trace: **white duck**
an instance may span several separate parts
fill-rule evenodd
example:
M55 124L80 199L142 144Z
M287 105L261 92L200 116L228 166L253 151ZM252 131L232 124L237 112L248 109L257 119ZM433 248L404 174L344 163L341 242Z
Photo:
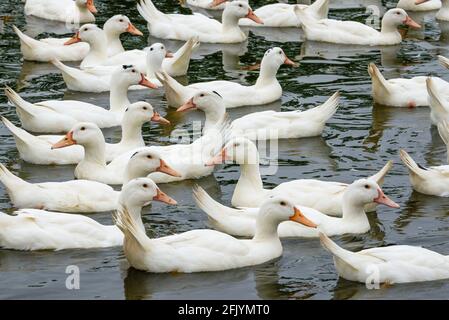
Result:
M64 22L72 24L92 22L96 20L94 14L97 13L93 0L26 0L24 8L25 14L34 16L45 19Z
M53 145L54 149L61 148L76 144L82 145L85 149L84 158L75 169L75 177L81 179L85 179L97 181L109 184L122 184L127 163L134 153L143 149L140 148L124 154L106 165L104 153L105 146L104 137L100 129L95 125L91 123L79 123L73 127L61 141ZM164 183L189 179L195 179L210 175L213 171L213 167L205 165L220 148L223 144L223 133L226 129L226 122L209 131L199 138L190 144L179 144L164 146L153 146L149 149L156 150L167 163L171 167L180 174L169 177L155 172L148 176L157 183Z
M80 146L74 146L62 149L52 149L52 145L64 137L60 135L45 135L35 136L22 129L17 127L4 117L1 117L3 123L10 131L13 134L16 144L21 159L27 162L40 165L54 165L77 164L84 158L84 149ZM122 122L122 139L117 143L106 143L105 152L105 157L106 161L110 161L119 156L134 149L145 146L142 134L142 127L144 123L152 121L164 124L169 124L170 122L158 114L148 102L137 102L130 105L125 111Z
M426 86L428 94L428 102L430 109L430 115L431 123L437 126L439 122L449 121L449 100L448 102L449 96L447 95L442 95L436 86L434 82L433 77L428 77L426 81Z
M152 83L132 65L117 67L111 81L110 106L108 109L88 103L74 100L52 100L44 101L32 104L24 100L14 91L10 88L6 86L5 93L11 103L15 105L17 113L21 122L23 129L33 132L42 133L59 133L69 131L72 126L80 121L86 121L93 122L102 128L107 128L117 126L121 124L123 115L127 107L131 104L127 96L128 88L132 85L140 85L155 89L157 87Z
M58 61L53 61L53 63L62 73L63 78L69 90L85 92L102 92L109 91L112 85L113 73L117 69L117 65L105 66L97 66L88 68L83 70L66 66ZM147 73L146 77L156 88L162 84L159 81L154 73L162 70L162 64L165 57L174 57L171 53L166 50L165 46L159 43L155 43L147 50L145 63L143 64L138 62L134 65L138 72ZM129 89L144 89L144 86L133 86Z
M376 66L372 63L369 63L368 69L372 82L372 95L375 102L382 105L398 107L406 107L411 108L429 105L426 83L427 76L418 76L410 79L398 78L386 80ZM433 77L432 81L437 89L441 90L440 94L449 97L449 83L438 77Z
M442 1L440 0L399 0L397 4L397 8L401 8L407 11L428 11L437 10L441 8L442 6Z
M364 233L370 230L370 224L365 211L365 205L374 203L381 204L394 208L400 207L385 195L375 181L367 179L360 179L349 185L344 192L341 218L335 217L331 217L314 209L297 205L297 209L301 211L304 216L315 223L318 227L312 228L292 223L289 221L284 222L279 225L278 232L280 237L318 237L318 230L325 233L330 236L346 234L348 233L355 234ZM259 208L246 208L236 209L224 206L212 199L202 188L198 187L194 189L194 197L197 204L208 216L213 228L234 236L251 237L255 235L256 221L259 212Z
M389 284L431 281L449 278L449 256L445 256L421 247L402 245L395 245L391 246L366 249L358 252L352 252L344 249L339 246L323 233L320 233L321 244L334 255L334 263L339 276L350 281L355 281L363 283L372 283L373 279L378 284L385 283Z
M220 164L226 161L231 161L240 164L241 174L234 191L231 204L235 207L259 207L263 200L274 194L284 194L295 199L295 203L306 207L310 207L330 215L342 215L343 195L349 184L337 182L323 181L312 179L302 179L285 182L270 190L264 189L259 167L259 155L256 145L251 141L242 137L237 137L230 140L225 146L220 153L207 163L210 165ZM381 185L384 177L393 164L389 161L378 173L369 178ZM366 211L371 211L375 210L375 206L368 206Z
M22 250L26 251L101 248L123 245L124 237L121 231L114 225L103 225L90 218L79 214L61 213L32 209L22 209L10 215L0 212L0 247L7 249ZM140 178L131 181L123 187L118 200L118 210L126 211L142 224L141 219L141 208L148 205L154 200L176 205L176 202L158 189L154 182L147 178Z
M317 41L341 44L378 46L383 45L394 45L402 42L402 37L397 28L400 25L405 24L414 28L420 28L420 25L411 19L403 9L396 8L388 10L383 17L381 31L375 29L362 23L351 21L343 21L328 19L317 20L312 18L301 9L296 8L296 12L301 20L302 26L307 40Z
M274 259L282 255L282 245L277 232L278 225L282 222L290 220L314 227L287 198L279 196L267 199L262 205L257 220L255 236L250 240L237 239L227 234L212 230L194 230L179 234L153 239L148 238L136 221L127 210L121 210L115 217L116 225L121 229L125 236L124 247L124 253L131 266L139 270L158 273L173 272L181 272L186 273L212 271L221 271L260 264Z
M262 60L259 77L254 85L246 86L235 82L222 80L196 83L186 86L181 84L164 72L156 74L163 85L165 89L165 94L169 106L178 107L186 102L199 91L216 91L219 95L223 97L226 108L233 108L242 106L259 105L267 104L281 98L282 94L282 88L276 77L277 72L281 65L285 64L293 66L298 65L289 59L281 48L276 47L267 50Z
M0 164L0 180L5 186L8 194L14 206L21 209L26 208L42 209L54 211L87 213L108 211L117 209L117 206L120 192L107 185L99 182L87 180L74 180L59 182L30 183L18 177L9 171L4 165ZM133 179L144 176L154 172L160 172L169 175L179 175L175 170L169 167L156 151L149 148L145 148L140 151L135 153L129 160L126 166L123 183L126 183Z
M441 0L442 5L440 9L436 14L436 19L438 20L445 21L449 21L449 0Z
M323 104L314 108L304 111L293 111L285 112L267 111L251 113L233 121L230 127L232 136L243 136L249 139L254 140L283 139L311 137L321 135L325 125L326 121L330 119L337 110L339 101L339 93L337 92ZM206 118L204 126L204 130L214 126L225 118L226 109L222 98L217 92L199 91L187 102L176 110L180 112L197 109L204 112Z
M426 167L417 164L405 150L400 150L400 155L401 159L408 169L409 171L409 176L413 189L420 193L443 197L449 197L449 165ZM448 149L448 163L449 161L449 122L443 121L438 123L438 129L440 136Z
M71 38L48 38L37 40L30 37L21 32L15 25L13 29L20 39L21 45L21 51L25 60L43 62L48 62L54 59L62 61L79 61L84 59L89 52L91 46L86 42L79 42L70 46L64 45ZM128 17L124 15L115 15L106 21L103 28L107 38L107 51L109 57L125 51L120 39L120 34L127 32L131 34L140 36L143 35L130 21Z
M185 41L192 37L198 37L200 42L209 43L237 43L244 42L249 37L239 28L239 19L246 17L258 23L263 23L253 12L250 6L243 1L234 1L226 4L222 17L222 23L198 13L193 15L171 14L165 14L159 11L150 0L141 0L137 7L138 11L145 19L148 23L148 27L151 35L162 39L181 40Z
M318 20L327 18L329 4L329 0L318 0L310 5L306 5L298 4L294 5L286 3L278 3L268 4L254 10L254 14L262 20L264 24L259 24L248 18L239 19L239 25L247 27L298 27L302 24L295 12L295 8L298 7L305 10L305 14L310 14L313 18ZM215 0L210 3L211 8L219 7L229 0ZM248 0L240 0L243 2L248 2Z

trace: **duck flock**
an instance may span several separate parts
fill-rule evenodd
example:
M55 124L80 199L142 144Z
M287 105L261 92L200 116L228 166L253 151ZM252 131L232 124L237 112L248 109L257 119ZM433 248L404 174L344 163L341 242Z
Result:
M374 211L378 205L399 208L382 190L383 181L392 165L390 161L374 175L348 183L309 179L290 180L270 189L263 187L257 141L321 136L328 120L338 111L340 92L331 93L325 103L303 111L266 111L249 113L232 121L227 117L226 109L270 104L281 98L283 90L277 79L278 69L299 66L279 47L268 48L259 64L250 68L261 70L254 84L248 85L218 79L185 85L177 81L176 77L188 75L191 56L204 43L237 44L248 40L248 34L240 27L263 28L302 28L306 40L352 46L390 46L400 44L408 28L422 28L406 11L434 11L438 20L449 20L449 0L399 0L397 7L384 12L379 30L359 22L328 19L329 0L317 0L309 5L279 3L265 5L253 11L248 1L204 0L184 0L189 6L222 12L221 22L201 14L172 14L160 11L151 0L139 0L137 10L148 25L149 34L163 41L176 40L185 42L176 52L170 53L163 43L154 43L145 49L125 50L119 36L125 32L139 37L144 34L124 15L112 16L101 28L94 24L97 11L93 0L26 0L24 14L55 21L78 21L80 26L74 37L35 39L12 26L20 41L23 58L30 61L50 62L60 71L68 90L91 93L109 92L109 108L74 100L52 100L30 103L12 88L6 86L5 93L21 122L19 127L5 117L1 120L13 137L22 160L37 165L76 165L73 181L30 183L15 175L4 165L0 163L0 178L16 210L13 214L0 213L0 246L5 249L30 251L99 248L121 246L129 265L139 270L155 273L220 271L261 264L282 256L282 238L319 238L323 246L334 258L336 272L344 279L364 283L372 280L372 272L376 269L376 282L388 284L427 281L449 278L449 256L408 244L370 248L355 253L341 247L329 237L338 235L367 233L371 228L366 212ZM226 162L240 165L240 176L232 195L232 208L219 203L197 184L193 189L193 198L213 229L202 229L156 238L147 235L141 216L141 209L154 201L177 206L176 200L160 190L157 185L212 175L215 167ZM375 103L386 106L407 108L430 107L430 122L437 127L441 138L449 148L449 83L436 76L386 79L374 63L366 67L372 81L372 96ZM148 122L170 124L148 101L130 102L128 90L154 91L159 88L163 90L167 104L179 113L197 110L204 112L205 119L201 134L192 143L148 146L142 136L142 127ZM404 149L398 154L409 172L412 188L421 194L449 197L449 167L445 165L427 168L417 164ZM113 211L113 225L102 225L85 213ZM121 141L106 144L102 129L121 127ZM449 59L437 56L442 65L449 69ZM67 66L68 61L81 61L78 67Z

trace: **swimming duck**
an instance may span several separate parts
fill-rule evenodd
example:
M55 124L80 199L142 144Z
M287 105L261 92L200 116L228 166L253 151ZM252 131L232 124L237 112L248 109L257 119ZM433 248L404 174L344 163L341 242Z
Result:
M318 237L318 231L324 232L329 236L340 235L349 233L354 234L364 233L370 230L370 225L365 210L365 206L373 203L382 204L394 208L400 207L384 194L382 190L375 181L367 179L360 179L349 185L344 191L342 202L342 217L331 217L317 210L310 208L296 205L296 208L301 211L304 216L315 223L319 227L315 228L311 228L286 221L281 223L278 229L279 237ZM244 208L236 209L224 206L213 199L199 186L194 189L194 197L197 204L208 216L210 221L214 228L221 231L234 236L250 237L254 236L256 224L256 220L259 213L259 208Z
M449 96L445 96L441 94L441 93L436 86L434 82L433 77L428 77L426 80L426 86L428 94L428 102L430 109L430 115L431 123L438 126L438 123L449 120L449 102L448 100Z
M26 15L30 15L44 19L64 22L72 24L92 22L96 20L94 15L97 11L93 0L26 0L24 10Z
M278 100L282 95L282 88L276 77L277 72L281 65L297 66L297 64L288 58L281 48L277 47L267 50L262 60L259 77L254 85L246 86L235 82L222 80L196 83L186 86L184 86L171 77L166 73L156 73L156 75L163 85L165 89L165 94L169 106L178 107L186 102L200 90L215 91L223 98L226 108L233 108L242 106L261 105L269 103Z
M131 104L127 96L128 88L132 85L141 85L153 89L157 87L152 83L132 65L125 65L116 69L111 82L110 105L109 110L89 103L73 100L52 100L44 101L32 104L21 98L15 91L8 87L5 88L5 93L9 100L15 105L17 113L21 122L23 129L33 132L40 133L59 133L69 131L73 125L81 121L86 121L93 122L102 128L107 128L117 126L121 124L123 115L127 107Z
M259 157L256 145L251 141L242 137L235 137L228 142L221 151L211 160L206 163L212 165L222 164L226 161L231 161L240 164L241 174L234 191L231 202L234 207L259 207L263 200L273 194L285 194L295 199L295 204L312 208L329 215L334 215L341 216L343 203L343 195L349 184L337 182L323 181L312 179L302 179L285 182L270 190L264 188L259 169ZM383 179L392 165L390 160L379 172L369 178L379 184L382 184ZM375 210L375 206L370 205L366 209L367 212Z
M374 63L370 63L368 67L368 71L371 77L372 83L372 93L374 101L379 104L388 106L413 108L416 107L429 105L428 95L426 85L427 76L421 76L410 78L411 79L398 78L386 80ZM438 77L433 77L432 81L444 96L449 96L449 83Z
M148 23L148 27L151 35L162 39L181 40L185 41L192 37L198 37L200 42L209 43L237 43L244 42L249 37L239 28L239 19L246 17L258 23L263 23L261 19L256 16L249 5L242 1L234 1L226 4L222 17L222 23L198 13L193 15L171 14L165 14L159 11L154 5L151 0L141 0L137 6L138 11Z
M79 42L69 46L64 44L71 38L48 38L37 40L30 37L21 32L17 27L13 25L13 29L20 39L21 45L21 51L24 59L29 61L48 62L54 59L62 61L79 61L84 59L88 54L90 50L90 45L86 42ZM108 56L110 57L125 51L120 39L120 35L125 32L139 36L143 35L130 21L128 17L124 15L115 15L106 21L103 28L107 39L107 48Z
M100 248L104 248L123 245L124 237L121 231L114 225L103 225L88 217L78 214L62 213L31 209L22 209L11 215L0 212L0 248L28 251ZM120 210L125 210L137 220L141 221L139 227L144 227L140 217L142 207L149 205L153 201L159 201L171 204L177 203L165 194L148 178L140 178L131 181L125 185L120 193L118 204Z
M329 4L329 0L318 0L310 5L305 5L299 4L293 5L286 3L278 3L268 4L254 10L254 14L260 18L263 22L263 24L259 24L248 18L239 19L239 25L247 27L298 27L302 24L295 12L295 8L298 7L305 10L305 14L309 14L313 16L313 18L318 20L327 18ZM220 7L229 0L215 0L210 2L210 8ZM248 0L240 0L243 2L248 2Z
M353 45L367 45L371 46L392 45L398 44L402 42L402 37L397 28L400 25L404 24L414 28L420 28L420 25L411 19L403 9L397 8L388 10L383 17L381 31L379 31L365 24L353 21L342 21L330 19L323 19L319 20L313 19L311 15L307 15L302 8L295 8L295 11L298 15L307 40L319 41L324 42Z
M127 210L120 210L115 216L115 223L125 235L124 248L125 255L130 265L139 270L156 273L177 272L190 273L194 272L221 271L260 264L276 258L282 255L282 245L277 232L278 225L282 222L289 220L312 227L316 226L306 219L287 197L278 196L266 199L262 205L257 219L255 236L250 240L237 239L227 234L212 230L194 230L183 233L152 239L148 238L144 231L138 225L135 220Z
M42 209L61 212L80 213L103 212L117 209L118 200L120 192L115 190L106 184L94 181L86 180L74 180L59 182L30 183L11 173L4 165L0 164L0 180L5 186L8 194L14 206L21 209L26 208ZM164 175L180 175L163 160L158 152L149 148L145 148L134 154L129 160L125 169L123 182L124 184L136 178L145 176L154 172L159 172Z
M339 276L345 279L358 282L379 284L384 283L390 284L429 281L449 278L449 257L440 254L421 247L402 245L396 245L366 249L358 252L353 252L343 249L323 233L320 233L320 239L323 247L333 254L336 269Z
M283 112L267 111L251 113L233 121L230 128L232 136L243 136L249 139L254 140L283 139L311 137L321 135L326 122L337 111L339 100L339 94L337 91L333 96L328 99L324 104L306 111L295 111ZM177 112L197 109L205 112L206 120L203 128L206 130L221 121L225 116L226 109L222 98L217 92L199 91L188 101L177 109Z
M436 10L440 9L442 5L442 1L440 0L399 0L397 4L397 8L401 8L408 11L429 11Z
M52 145L63 138L63 136L57 135L47 135L35 136L22 129L17 127L4 117L1 117L3 123L10 131L13 134L21 159L30 163L42 165L54 165L77 164L84 158L84 151L82 147L76 145L62 149L51 149ZM130 105L125 111L122 121L122 139L117 143L106 143L105 152L105 157L106 161L110 161L123 154L134 149L145 146L142 134L142 127L144 123L151 121L164 124L169 124L170 122L156 113L150 103L144 102L137 102Z

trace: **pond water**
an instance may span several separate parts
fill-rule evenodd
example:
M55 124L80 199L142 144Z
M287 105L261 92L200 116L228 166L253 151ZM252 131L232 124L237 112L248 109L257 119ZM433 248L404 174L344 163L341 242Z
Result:
M338 89L342 94L341 105L335 116L328 122L322 137L279 141L278 169L275 174L262 176L265 186L270 187L291 179L308 178L347 182L373 174L389 160L394 160L394 166L387 177L383 188L386 194L402 206L399 210L380 206L376 212L368 214L372 229L366 234L335 237L336 241L349 250L396 244L420 245L438 252L449 254L449 234L448 199L420 195L412 190L407 173L398 156L398 150L403 147L422 165L438 165L446 162L446 149L435 128L430 125L428 108L404 109L375 106L370 95L371 86L366 67L370 61L376 63L387 78L433 74L449 80L449 74L436 60L437 55L449 55L447 25L436 22L432 14L411 17L423 23L423 30L412 31L401 45L385 48L355 48L304 42L301 29L252 29L248 43L226 47L202 45L192 61L188 76L182 79L185 83L219 79L235 80L244 83L254 83L258 71L240 71L240 66L258 63L268 47L281 46L290 58L301 62L300 68L281 67L278 77L284 90L282 100L268 106L232 109L230 113L231 119L258 110L304 110L324 101ZM318 240L289 239L284 241L284 254L280 259L259 266L217 273L152 275L129 268L120 248L92 250L68 250L57 252L18 252L0 249L0 299L79 299L223 299L449 299L449 281L441 281L394 286L370 291L363 285L339 279L334 268L332 258L320 245ZM0 45L0 86L10 85L31 103L48 99L77 99L107 106L108 94L82 94L68 91L59 72L49 64L22 61L18 40L11 27L13 23L31 35L41 37L72 32L64 26L24 17L23 4L15 0L3 0L0 5L1 24ZM214 175L200 180L161 185L161 189L179 202L178 206L167 206L156 203L143 211L143 219L148 233L155 237L207 227L206 215L197 208L192 198L191 187L197 182L217 200L228 205L240 172L237 165L227 165L216 169ZM13 139L6 127L0 126L0 161L21 177L32 182L69 180L73 178L73 166L36 166L21 161ZM144 132L147 144L167 144L172 130L180 128L191 129L193 120L203 119L201 113L176 114L172 108L168 108L161 91L130 92L131 101L147 100L173 123L169 128L145 125ZM332 1L330 16L339 19L363 21L369 16L366 6L377 5L381 12L394 6L396 1ZM145 20L138 15L134 0L112 1L97 0L96 5L99 13L97 21L101 26L109 16L120 13L128 15L134 24L148 36ZM66 290L66 268L69 264L79 266L81 273L81 290ZM142 37L123 36L125 48L143 48L157 39ZM174 1L153 1L164 12L191 12ZM3 93L0 97L1 114L19 124L14 108L8 105ZM8 213L14 210L3 186L0 186L0 209ZM112 224L111 213L89 215L101 223ZM121 133L115 129L106 131L107 138L115 142ZM166 42L173 50L181 45L177 42ZM251 1L255 9L265 1Z

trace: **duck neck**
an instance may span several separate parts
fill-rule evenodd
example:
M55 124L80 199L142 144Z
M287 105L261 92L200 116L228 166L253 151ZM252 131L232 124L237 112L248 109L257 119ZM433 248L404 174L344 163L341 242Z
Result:
M225 107L222 105L218 106L218 104L215 109L215 107L211 110L208 109L205 113L205 122L203 130L203 134L204 134L209 130L216 127L216 125L222 121L225 115Z
M348 197L344 195L343 197L342 212L343 212L342 216L342 220L346 223L356 224L369 225L369 221L365 212L364 204L354 202Z
M93 15L88 9L86 5L80 5L76 4L77 9L78 7L79 17L79 21L85 21L92 18L93 16Z
M263 192L263 183L261 178L258 157L255 164L240 164L241 173L235 189L235 193L239 192L244 193L250 192L251 194L255 194Z
M263 59L261 64L260 73L258 78L256 82L256 87L259 86L263 86L272 84L274 82L278 82L276 76L279 69L279 66L272 63L266 59Z
M119 80L120 81L114 81L114 77L113 76L111 80L110 99L110 108L109 110L113 112L124 112L126 108L130 105L130 102L127 95L129 86L130 85L126 83L126 84Z
M278 230L279 222L274 220L271 216L266 213L268 212L260 212L256 219L256 227L255 234L252 240L260 241L275 240L280 241L279 239Z
M80 164L89 164L93 165L106 166L105 153L105 145L104 138L101 140L99 136L95 141L90 142L83 145L84 149L84 157Z
M381 33L384 34L389 34L393 33L399 35L400 37L400 34L398 30L398 26L397 25L392 23L387 19L383 19L382 22L381 29Z
M142 130L143 122L137 119L129 117L124 117L122 123L122 137L119 143L129 145L145 145L142 135Z
M141 210L142 212L142 207L135 205L125 204L121 201L119 201L119 210L127 210L132 218L139 227L139 228L145 232L145 228L142 219Z
M89 42L90 49L88 54L83 60L80 66L82 68L95 66L101 63L106 60L107 60L108 56L107 49L107 40L105 35L103 33L97 37L95 41Z
M160 71L162 66L162 64L164 57L160 57L147 55L147 74L146 74L149 79L156 79L156 72Z
M121 41L120 38L121 33L114 30L107 24L105 24L104 27L104 31L106 35L107 40L108 52L109 55L114 55L125 51Z
M239 18L236 16L232 14L225 9L223 12L222 19L222 33L224 34L237 33L242 33L242 32L239 26Z

